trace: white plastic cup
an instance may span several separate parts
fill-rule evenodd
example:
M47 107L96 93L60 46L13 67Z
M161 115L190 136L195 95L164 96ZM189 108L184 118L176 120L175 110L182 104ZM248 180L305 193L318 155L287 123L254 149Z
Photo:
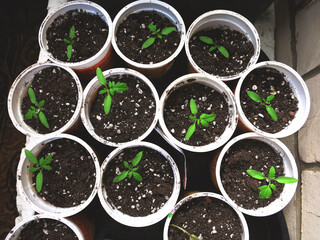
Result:
M163 76L170 68L173 65L174 61L183 48L185 39L185 25L183 20L179 13L171 6L164 2L156 0L137 0L127 5L120 10L114 19L113 24L115 29L113 33L112 42L113 47L118 56L127 63L129 67L138 71L150 78L155 78ZM180 42L176 50L171 56L164 60L160 62L152 64L144 64L136 62L132 60L127 57L122 53L117 45L116 40L117 42L116 33L119 25L131 14L143 11L152 11L152 10L156 11L166 16L176 24L177 29L180 33Z
M90 120L90 116L89 116L92 103L98 94L98 91L102 84L99 82L97 77L95 77L89 82L84 91L83 99L84 97L83 106L81 112L81 119L84 126L91 136L95 139L103 144L114 147L123 146L135 142L140 141L147 137L152 131L156 125L158 120L159 112L159 97L157 91L151 81L147 77L136 71L131 69L123 68L115 68L108 70L104 71L103 73L106 79L111 76L116 75L124 75L126 74L134 76L138 78L146 84L147 84L151 91L154 98L155 104L155 115L152 123L146 131L136 139L127 142L123 142L117 143L109 141L103 138L96 134L93 126Z
M241 212L240 212L229 204L224 198L224 197L219 194L214 193L210 192L197 192L185 197L176 204L171 212L171 213L167 218L164 227L163 234L163 238L164 240L168 240L169 238L168 233L171 221L174 216L175 212L177 212L182 205L196 198L204 197L208 197L217 199L222 201L229 205L236 213L238 215L242 228L243 233L242 236L242 240L249 240L249 231L248 226L246 220Z
M41 25L39 31L38 39L41 51L45 54L48 59L53 62L64 66L72 68L76 73L82 76L87 77L94 75L97 67L104 69L110 68L112 65L112 46L111 41L113 33L113 26L112 21L109 15L104 8L93 2L89 1L71 1L60 5L59 7L54 9L46 16ZM71 10L77 10L81 9L86 12L94 14L99 14L102 18L108 25L108 34L107 39L105 43L98 53L91 57L85 60L78 62L66 62L56 59L52 55L48 50L46 35L47 30L51 24L59 15L62 15Z
M233 93L230 89L225 83L210 76L199 73L193 73L182 76L171 83L165 90L162 95L160 99L160 111L159 122L160 126L164 133L172 143L183 149L193 152L206 152L214 150L220 147L228 141L232 136L237 126L238 118L238 114L236 110L236 107ZM199 83L210 87L217 91L224 96L225 99L229 108L229 121L223 134L215 141L209 144L201 146L194 146L186 144L177 140L171 133L168 129L165 123L164 116L164 108L166 99L169 97L172 90L190 83L188 80L195 79L192 83Z
M235 97L236 103L240 118L239 125L239 129L245 129L248 131L252 131L269 138L283 138L291 135L298 131L305 123L308 117L310 110L310 96L308 88L301 76L293 69L287 65L280 62L274 61L264 61L266 62L261 62L251 67L248 72L243 75L238 82L235 91ZM289 82L293 92L299 102L298 103L298 110L295 115L295 117L287 127L280 131L275 133L269 133L259 129L250 122L245 115L242 109L240 101L240 93L241 87L246 78L249 73L256 69L265 67L274 69L284 74L285 81Z
M38 141L34 141L27 144L25 148L32 152L36 157L47 144L56 140L61 139L69 139L76 142L81 145L87 150L90 155L95 166L96 179L90 195L87 200L80 204L75 206L69 207L59 207L55 206L48 202L43 200L37 193L35 189L32 185L32 175L29 170L31 163L26 157L24 152L22 152L22 157L19 162L17 170L17 192L19 196L21 196L24 201L26 201L35 212L61 217L68 217L77 214L88 206L94 198L97 193L99 185L100 177L100 165L97 157L95 153L91 147L85 142L81 139L75 136L68 134L56 134L58 135L42 138Z
M37 63L30 66L21 72L15 80L12 85L9 92L7 106L8 104L8 112L11 120L16 129L27 136L36 139L42 137L52 136L60 133L72 131L80 122L80 112L82 103L83 91L80 81L77 75L71 68L56 64L46 62L48 63ZM49 67L59 67L67 71L73 78L75 82L77 89L78 99L77 103L76 108L73 115L67 123L59 129L50 133L44 134L39 133L25 123L23 114L21 111L22 101L24 97L28 95L28 89L31 84L34 77L38 72Z
M179 196L181 186L180 176L178 168L176 164L170 155L165 150L158 146L152 143L141 141L143 142L135 143L131 144L124 147L119 147L112 151L107 157L104 161L101 166L101 170L100 185L98 192L99 199L102 206L105 210L107 214L111 216L116 221L127 226L134 227L144 227L152 225L160 221L167 216L173 207L176 203ZM152 214L145 216L141 216L137 217L131 216L120 211L113 206L108 199L108 195L103 185L102 180L109 163L119 154L126 148L134 148L136 147L144 147L152 149L157 151L163 155L167 160L171 166L173 173L174 178L173 189L172 194L163 207L156 212Z
M21 232L27 225L33 221L40 219L50 219L58 221L64 224L70 228L75 234L79 240L85 240L85 238L81 230L76 224L69 220L65 218L61 217L44 214L38 214L30 217L22 221L13 227L6 237L5 240L18 240ZM31 235L30 238L32 238Z
M212 161L210 168L212 179L214 183L218 188L223 196L232 207L245 214L256 217L264 217L272 215L280 211L287 206L293 197L295 193L298 183L284 184L283 192L281 194L277 199L265 207L261 207L256 209L246 209L236 204L229 196L225 190L223 185L221 181L221 176L220 174L222 161L226 153L233 145L242 140L251 139L261 141L267 144L280 154L283 159L284 168L284 172L285 176L292 177L298 179L298 171L295 159L294 158L290 151L280 140L268 138L255 133L244 133L230 140L222 149L217 158Z
M218 79L224 81L228 81L237 79L241 77L252 66L257 62L260 54L260 38L258 33L256 29L252 23L247 19L241 15L232 11L224 10L214 10L205 13L198 17L190 26L188 30L186 35L185 48L186 53L189 63L189 70L192 72L196 72L205 74L213 76ZM245 70L236 74L228 76L224 76L214 75L206 72L197 65L193 59L190 50L189 45L189 41L194 34L202 30L218 28L222 26L230 29L238 31L246 36L250 40L253 45L254 49L254 53L249 62Z

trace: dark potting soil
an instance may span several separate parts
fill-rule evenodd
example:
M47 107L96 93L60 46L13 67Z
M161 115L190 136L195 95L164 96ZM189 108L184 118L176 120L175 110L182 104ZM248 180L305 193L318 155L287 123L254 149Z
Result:
M115 157L108 165L107 172L104 172L103 180L103 184L106 189L108 199L113 206L120 211L131 216L145 216L156 212L165 204L172 194L174 181L172 168L169 163L163 155L157 151L150 148L142 147L137 147L133 148L127 148ZM127 170L124 166L124 160L131 164L132 159L141 151L143 151L142 157L137 167L137 172L142 176L143 180L139 182L133 178L129 179L128 177L121 181L116 183L112 182L114 178L123 171Z
M26 226L21 232L19 236L18 240L28 240L32 239L37 240L67 240L78 239L78 238L72 230L72 229L65 224L56 220L52 219L47 219L41 218L43 219L32 220L34 221L29 222Z
M161 62L171 56L177 48L180 42L180 32L178 32L176 25L177 23L172 22L168 17L155 11L143 11L131 14L121 23L120 23L116 33L116 41L120 50L125 56L134 61L140 63L149 64ZM162 39L157 37L154 43L150 46L148 48L142 49L142 44L149 38L157 35L152 35L152 33L147 26L151 23L157 27L157 29L162 29L168 27L176 27L176 30L167 35L162 35Z
M243 34L235 30L231 30L227 28L220 27L220 28L211 29L207 30L202 30L198 32L191 36L189 43L189 47L190 53L195 63L204 71L213 75L224 76L231 76L241 72L245 70L252 57L254 53L254 49L253 45L249 39ZM212 45L202 42L199 38L199 36L204 36L212 38L214 43L219 46L222 46L226 48L229 54L229 58L224 57L218 50L217 48L210 52L209 49Z
M244 140L241 140L233 145L227 152L224 157L222 162L220 171L222 183L226 192L233 201L238 205L246 209L255 209L269 205L272 202L280 196L284 186L275 181L271 182L276 185L277 191L272 191L270 198L262 199L259 196L259 191L258 187L269 183L265 180L258 180L250 176L246 172L247 169L253 169L261 172L266 176L268 176L270 168L274 165L276 172L276 177L280 176L284 176L283 160L279 153L275 151L272 147L265 143L254 139L248 139Z
M76 83L73 77L65 70L59 67L53 66L44 69L35 74L30 87L34 90L37 102L44 100L44 113L47 119L50 128L46 128L40 121L39 118L24 119L25 123L41 134L49 133L57 130L64 126L72 117L75 111L78 99L78 92ZM23 98L21 106L22 116L26 115L31 106L35 106L31 102L28 93L26 93L27 95Z
M57 17L48 28L46 34L48 45L48 51L57 59L64 62L78 62L83 61L93 56L101 50L107 39L108 35L108 26L105 20L101 16L78 9L76 10L71 10ZM67 49L68 43L64 42L64 39L70 40L69 34L72 26L75 26L75 33L74 42L72 45L72 54L69 60L67 56Z
M81 145L73 140L62 138L63 139L58 139L46 144L44 149L42 150L37 158L45 157L48 155L52 155L52 162L50 165L53 170L43 170L43 184L41 192L37 194L44 200L49 202L53 205L59 207L69 207L76 206L86 201L90 196L95 185L96 177L96 172L93 160L89 152ZM35 185L36 179L36 174L33 174L33 182Z
M90 111L90 120L94 128L96 134L108 141L117 143L126 142L136 139L148 130L154 119L156 109L155 100L149 87L149 86L140 79L131 75L126 74L124 75L114 75L109 77L106 81L113 80L111 81L126 83L129 89L121 93L116 92L112 98L111 110L108 115L105 114L104 109L104 99L107 95L106 94L98 95L92 103Z
M189 233L194 235L202 239L222 240L229 239L241 240L243 232L239 216L236 213L227 203L217 199L209 197L199 197L191 200L182 205L174 214L171 223L176 225L184 229ZM190 238L187 234L175 227L170 226L168 235L170 240L189 240Z
M168 129L176 139L189 145L198 146L206 145L216 141L221 136L228 124L229 120L229 107L223 95L217 91L205 85L197 83L191 83L180 87L171 92L165 103L164 110L164 120ZM189 117L191 115L190 104L190 98L194 99L198 109L198 113L196 117L199 118L201 114L205 113L208 114L216 114L216 117L213 122L210 122L208 127L205 127L200 124L196 126L196 130L187 142L185 136L188 129L193 123Z
M296 113L298 110L298 101L292 90L290 84L285 80L285 76L277 70L272 68L265 67L253 70L244 80L240 91L240 98L242 110L249 121L255 126L263 131L271 133L275 133L280 131L288 126L294 118ZM279 121L274 121L268 113L265 106L252 100L247 93L248 90L255 92L262 98L266 99L270 94L275 95L274 99L269 103L275 110Z

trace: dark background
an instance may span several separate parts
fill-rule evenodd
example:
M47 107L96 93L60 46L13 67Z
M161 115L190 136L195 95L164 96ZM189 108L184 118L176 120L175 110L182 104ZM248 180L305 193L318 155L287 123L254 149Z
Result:
M18 214L16 208L16 179L16 171L21 150L24 146L25 140L25 136L16 130L13 126L7 112L7 96L11 85L20 72L29 66L37 62L40 51L37 38L40 25L47 13L47 8L48 2L44 0L11 0L6 2L6 6L2 5L0 12L0 33L1 37L0 42L0 162L0 239L4 239L7 234L14 225L14 221ZM255 20L274 0L198 0L194 1L188 0L183 0L167 1L166 2L172 5L181 15L185 22L187 30L193 20L203 13L215 9L227 9L240 13L254 23ZM138 230L121 226L104 214L103 210L95 208L99 204L96 198L87 211L100 217L97 230L98 238L102 239L102 235L112 236L117 239L127 239L121 233L126 232L131 239L149 239L153 232L162 232L162 223L146 228ZM250 227L254 226L256 232L264 232L262 239L288 239L287 231L282 212L273 216L266 218L257 218L246 217ZM113 19L119 10L124 6L133 1L123 0L98 0L93 1L104 7L111 17ZM217 192L213 187L204 185L202 187L197 186L197 182L203 180L207 175L199 177L196 170L190 173L188 190L201 190L199 191L211 190ZM156 85L160 96L166 84L174 80L181 71L175 72L171 71L162 84ZM147 140L154 141L162 141L157 134L153 133ZM185 63L184 48L180 58L180 65L175 64L174 67L179 67ZM209 162L203 161L199 164L195 164L198 168L205 167ZM105 224L108 226L104 231L99 230L99 227ZM111 233L114 228L119 229L119 234ZM212 152L207 154L203 154L203 158L211 157ZM190 153L190 164L192 164L192 158L199 159ZM149 236L147 232L152 233Z

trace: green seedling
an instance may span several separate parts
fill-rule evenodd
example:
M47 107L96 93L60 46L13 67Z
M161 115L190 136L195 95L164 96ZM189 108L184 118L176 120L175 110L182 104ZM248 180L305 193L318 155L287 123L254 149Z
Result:
M126 178L127 176L129 179L133 176L135 180L139 181L140 182L143 180L140 174L136 172L138 168L139 167L136 167L139 163L142 157L143 153L142 151L138 153L131 162L131 164L126 161L124 161L124 165L127 170L126 170L122 172L117 176L113 179L113 182L119 182Z
M73 25L70 30L69 33L69 39L64 38L64 40L63 38L64 42L68 44L67 49L67 55L68 59L70 59L72 55L72 47L73 49L72 45L74 44L75 30L75 29L74 25Z
M150 24L149 23L148 27L152 34L156 36L148 38L144 43L143 42L142 49L143 49L147 48L153 44L155 42L156 38L162 39L163 37L163 35L167 35L177 29L174 27L167 27L162 29L157 29L156 25Z
M257 93L251 91L247 91L248 96L253 100L258 103L259 103L264 106L265 106L268 113L272 118L275 121L279 120L278 119L277 115L274 108L270 105L270 102L274 99L275 95L270 95L265 99L261 98Z
M43 100L42 100L38 103L33 89L32 88L28 88L28 93L31 103L35 105L33 107L32 105L25 116L25 119L32 119L33 117L37 119L39 115L40 122L47 128L49 128L49 124L48 123L45 115L43 111L44 111L44 105L45 101Z
M212 45L209 49L209 52L214 51L212 50L218 49L218 50L225 58L229 58L229 54L226 48L222 46L217 45L212 41L214 40L210 38L205 36L200 36L199 39L203 42L207 44Z
M99 91L99 94L103 94L107 93L107 95L104 99L104 111L106 115L108 115L110 111L112 100L111 96L114 96L115 92L121 93L129 89L126 83L123 83L119 82L115 83L114 81L109 81L107 87L107 83L106 79L103 74L101 69L99 67L96 69L96 73L98 80L104 87L103 89Z
M190 108L192 115L189 115L189 117L193 123L188 129L186 134L185 136L185 140L189 140L190 136L191 137L195 130L197 125L201 124L202 126L207 127L209 126L209 122L211 122L216 118L216 114L204 114L206 113L201 114L199 118L196 117L198 110L195 102L192 98L190 101Z
M52 155L49 155L44 158L42 157L39 161L37 158L32 152L26 149L25 152L25 154L29 161L34 165L33 167L28 170L33 173L38 172L36 176L36 189L39 193L41 191L43 183L43 170L52 170L51 166L48 165L50 164L52 159Z
M272 190L276 191L277 189L275 185L271 183L273 182L271 181L276 181L279 183L283 184L287 184L294 183L298 181L298 179L290 177L283 176L275 177L276 173L275 168L272 166L269 171L269 174L267 178L263 173L255 170L251 170L249 169L245 171L252 177L259 180L266 180L268 184L267 185L263 185L258 188L260 190L259 195L259 196L261 199L265 199L270 197L272 193Z
M182 231L189 236L189 240L202 240L202 238L199 238L193 234L188 233L186 230L174 224L170 224L170 226L177 228Z

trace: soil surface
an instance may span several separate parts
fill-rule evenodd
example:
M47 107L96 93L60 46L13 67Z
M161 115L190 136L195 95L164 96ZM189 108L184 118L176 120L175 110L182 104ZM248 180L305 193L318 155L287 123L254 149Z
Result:
M50 128L46 128L40 121L39 118L24 119L25 123L27 124L40 134L46 134L57 130L64 126L72 117L75 111L78 99L78 92L76 83L73 77L65 70L59 67L53 66L55 67L49 67L42 70L35 74L30 87L34 90L37 102L44 100L44 113L47 119ZM21 106L22 116L26 115L31 106L35 106L31 102L28 93L26 93L27 95L23 98Z
M280 176L284 176L283 160L279 153L275 151L272 147L265 143L254 139L245 139L247 140L242 140L234 144L225 155L222 162L220 171L222 183L226 192L233 201L238 205L246 209L255 209L266 206L278 198L283 190L284 185L272 180L272 184L276 185L277 191L272 191L271 197L267 199L260 199L258 187L269 183L265 180L258 180L250 176L246 172L247 169L253 169L261 172L266 176L268 176L270 168L274 165L276 172L276 177Z
M218 199L207 197L200 197L187 202L180 207L174 214L171 223L183 228L189 233L203 239L213 239L219 240L230 239L241 240L243 232L239 217L233 209L226 203ZM175 227L171 226L169 228L169 240L190 240L189 236Z
M126 75L114 75L108 78L107 81L112 80L112 81L126 83L129 89L121 93L116 92L112 98L111 110L108 115L105 114L104 109L104 99L108 94L98 94L94 101L92 103L90 111L90 120L95 130L95 133L108 141L117 143L126 142L136 139L148 130L154 119L156 108L155 100L149 87L149 86L140 79L134 76L125 74Z
M255 126L263 131L271 133L276 133L287 127L295 117L295 115L298 110L298 101L292 90L290 84L285 80L285 76L277 70L272 68L265 67L253 70L245 79L241 87L240 94L241 107L248 120ZM252 100L247 93L248 90L255 92L262 98L266 99L270 94L275 95L274 99L269 103L275 110L279 121L274 121L268 113L265 106Z
M150 148L142 147L137 147L133 148L127 148L122 152L112 161L108 165L107 172L104 173L103 180L103 184L106 190L110 203L118 210L131 216L145 216L156 212L165 204L172 194L174 180L172 168L169 163L163 155L157 151ZM112 182L114 178L123 171L127 170L122 162L127 161L130 165L132 160L140 151L144 151L142 157L137 167L137 172L141 175L143 180L140 182L133 178L129 179L128 177L121 181L116 183Z
M231 30L227 28L220 27L220 28L206 30L202 30L198 32L191 36L189 43L189 47L190 53L193 59L198 66L204 71L213 75L224 76L231 76L241 72L245 70L252 57L254 53L254 48L252 43L246 36L239 32L235 30ZM225 47L229 54L229 58L227 58L220 53L217 48L210 52L209 49L212 45L202 42L199 38L199 36L203 36L210 37L216 45Z
M216 141L221 136L228 124L229 120L229 107L223 95L217 91L205 85L197 83L191 83L180 87L171 92L168 98L165 102L164 111L164 120L167 127L170 132L178 141L194 146L201 146L209 144ZM191 97L195 100L198 110L196 117L199 118L201 114L205 113L208 114L216 114L216 117L213 122L210 122L208 127L205 127L200 124L196 126L196 130L187 142L185 136L188 129L193 123L189 116L191 115L190 104Z
M78 62L83 61L95 55L102 48L106 41L108 36L108 26L105 20L101 16L81 10L71 10L57 17L48 28L46 34L48 45L48 51L57 59L64 62ZM72 26L75 26L75 33L74 42L72 45L72 54L69 60L67 56L67 49L68 43L64 42L64 39L70 40L69 34Z
M38 219L33 221L32 221L26 225L26 226L21 232L18 238L16 239L21 240L28 240L32 239L37 240L56 240L58 239L63 240L67 240L78 239L78 238L72 230L72 229L63 223L53 219Z
M72 140L63 138L64 139L58 139L46 144L44 149L40 153L37 158L45 157L48 155L53 155L51 165L52 170L43 170L43 184L41 192L37 194L43 199L58 207L69 207L76 206L86 201L92 193L95 184L96 176L96 172L92 157L84 147L78 143ZM36 174L33 174L33 183L35 183Z
M168 17L155 11L142 11L137 13L131 14L121 23L120 23L116 33L116 41L120 50L125 56L134 61L140 63L149 64L161 62L171 56L177 48L180 42L180 32L177 31L176 23L172 22ZM143 43L149 38L154 36L147 26L150 24L156 25L157 29L163 29L167 27L176 27L176 30L167 35L162 35L161 39L157 37L154 43L149 47L142 50Z

